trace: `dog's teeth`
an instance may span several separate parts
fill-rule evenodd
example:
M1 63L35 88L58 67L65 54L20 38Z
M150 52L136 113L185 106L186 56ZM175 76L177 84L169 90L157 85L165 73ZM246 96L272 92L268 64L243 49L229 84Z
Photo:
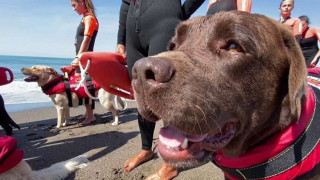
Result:
M182 149L187 149L188 145L188 140L189 139L185 138L181 146Z

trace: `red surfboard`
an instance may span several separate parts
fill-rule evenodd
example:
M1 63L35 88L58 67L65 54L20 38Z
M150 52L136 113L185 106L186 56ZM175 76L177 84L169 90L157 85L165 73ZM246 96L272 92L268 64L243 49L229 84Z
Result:
M115 53L103 52L84 52L79 57L81 65L85 70L89 59L90 61L90 65L87 71L90 76L105 90L110 93L120 96L127 99L134 99L133 90L131 85L131 81L129 76L127 67L125 66L126 62L123 56Z

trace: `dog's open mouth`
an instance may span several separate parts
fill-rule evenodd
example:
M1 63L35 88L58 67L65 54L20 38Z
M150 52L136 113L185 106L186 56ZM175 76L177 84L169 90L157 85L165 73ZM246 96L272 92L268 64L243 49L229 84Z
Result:
M176 162L194 160L200 160L204 158L208 153L216 151L223 148L230 142L234 135L236 130L236 123L230 122L223 126L223 128L220 132L214 135L188 135L183 133L175 128L171 126L166 127L161 129L159 134L159 138L160 142L158 144L158 149L163 159L172 163Z
M25 77L24 80L24 81L29 82L34 82L38 81L39 77L37 76L27 76L29 77Z

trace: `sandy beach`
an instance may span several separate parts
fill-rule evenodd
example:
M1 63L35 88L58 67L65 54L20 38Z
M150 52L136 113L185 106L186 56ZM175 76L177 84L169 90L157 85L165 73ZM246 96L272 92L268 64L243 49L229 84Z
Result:
M77 127L75 119L70 126L64 127L58 132L51 131L56 124L56 110L52 107L10 113L10 116L21 126L21 130L14 130L14 137L18 139L18 148L24 151L24 158L30 164L33 169L41 169L50 166L51 164L66 160L82 154L88 155L90 162L87 167L79 170L69 176L68 180L87 180L91 179L104 180L138 180L143 179L160 167L162 161L156 154L154 159L141 165L129 173L123 172L123 165L126 160L140 151L141 145L139 130L137 122L137 113L134 102L130 102L127 110L120 111L120 120L122 123L117 126L111 126L112 117L110 113L106 112L98 102L95 112L97 119L94 124L84 127ZM179 175L175 180L204 180L211 179L218 180L223 179L223 173L210 162L197 168L181 171ZM71 108L71 117L81 115L84 111L85 107ZM157 134L163 123L159 122L156 127L154 139L154 147L158 140ZM4 134L4 130L0 129L0 134ZM154 151L157 152L157 147Z

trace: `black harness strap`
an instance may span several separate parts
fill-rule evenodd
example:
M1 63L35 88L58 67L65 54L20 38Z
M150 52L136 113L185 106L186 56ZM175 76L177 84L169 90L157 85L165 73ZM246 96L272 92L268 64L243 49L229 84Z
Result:
M83 98L78 98L79 102L79 106L82 105L83 105Z
M288 147L275 157L267 161L257 165L251 167L238 169L230 168L221 166L214 161L214 158L212 158L212 162L219 167L225 172L236 178L241 179L263 179L278 175L295 166L306 158L317 146L320 140L320 108L319 110L320 104L318 98L320 95L320 90L317 88L311 86L313 91L315 95L315 105L312 117L303 133L296 140L293 144Z
M66 78L64 78L64 80L65 88L68 100L68 105L69 107L73 107L72 101L72 97L70 85L69 80Z
M89 76L86 77L88 85L88 87L87 85L88 90L92 96L95 96L95 87L93 83L92 82L92 78ZM92 100L91 109L95 109L95 102L93 98ZM85 98L85 104L89 104L89 100L90 100L89 98Z

